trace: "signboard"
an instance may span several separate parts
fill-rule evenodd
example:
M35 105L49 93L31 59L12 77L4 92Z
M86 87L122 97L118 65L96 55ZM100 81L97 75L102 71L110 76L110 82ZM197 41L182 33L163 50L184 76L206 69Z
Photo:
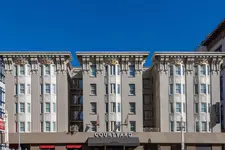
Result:
M0 130L5 130L5 124L3 119L0 119Z
M95 132L94 137L101 138L113 137L114 138L125 137L129 137L127 138L132 137L132 133L120 132Z

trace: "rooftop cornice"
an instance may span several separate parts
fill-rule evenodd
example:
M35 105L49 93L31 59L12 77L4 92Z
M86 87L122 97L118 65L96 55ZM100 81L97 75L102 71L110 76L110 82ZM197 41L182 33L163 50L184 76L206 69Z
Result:
M151 53L147 51L141 51L137 52L139 51L136 52L130 51L114 52L95 52L91 51L93 52L76 52L76 55L79 56L100 56L98 55L103 56L108 56L113 55L111 56L116 55L124 55L131 56L135 55L142 56L147 56Z

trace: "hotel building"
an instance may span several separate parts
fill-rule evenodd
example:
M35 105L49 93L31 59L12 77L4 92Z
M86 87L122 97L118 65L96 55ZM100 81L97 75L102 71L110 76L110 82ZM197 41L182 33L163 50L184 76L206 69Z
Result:
M225 55L225 53L210 52L166 53L155 53L152 58L153 63L151 68L147 68L143 67L146 60L150 52L76 52L77 59L80 63L80 67L72 67L71 64L72 57L70 52L10 52L8 53L1 53L5 67L5 102L8 113L9 145L9 149L18 149L20 143L21 148L25 150L50 149L62 150L67 149L113 150L117 149L130 150L174 150L181 149L181 144L188 150L221 150L225 140L225 136L221 133L220 110L220 66ZM7 143L3 139L1 143Z

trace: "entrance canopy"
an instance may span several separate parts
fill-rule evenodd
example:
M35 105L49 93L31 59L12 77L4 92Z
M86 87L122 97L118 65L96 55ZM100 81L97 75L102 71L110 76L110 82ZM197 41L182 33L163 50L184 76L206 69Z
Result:
M88 146L138 146L140 145L139 138L137 137L129 137L131 138L125 137L120 137L116 138L112 137L99 138L93 137L89 137L88 140Z

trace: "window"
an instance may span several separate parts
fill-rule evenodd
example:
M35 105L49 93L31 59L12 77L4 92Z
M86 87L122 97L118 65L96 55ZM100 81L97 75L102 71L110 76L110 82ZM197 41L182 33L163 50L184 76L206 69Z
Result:
M45 65L45 75L50 75L50 65Z
M173 76L173 65L170 65L170 76Z
M151 111L144 111L144 120L150 120L151 116Z
M54 65L52 65L53 70L53 74L56 75L56 66Z
M31 111L31 107L30 103L27 103L27 110L29 114Z
M105 94L108 94L108 84L106 84L105 87Z
M170 84L169 94L172 95L173 95L173 84Z
M46 94L50 94L50 84L45 84L45 92Z
M194 70L195 76L198 76L198 66L194 66Z
M185 94L185 84L182 85L182 90L183 92L181 93Z
M15 84L15 94L18 95L18 86L19 85Z
M97 112L97 106L96 102L91 102L91 112L92 114L96 114Z
M92 127L91 128L92 132L96 132L97 131L96 122L97 121L91 121Z
M79 79L79 88L83 88L83 80L81 79Z
M201 131L199 129L199 122L196 122L195 124L195 128L196 132L197 132Z
M27 84L27 94L31 94L31 88L30 84Z
M109 66L111 67L110 71L111 75L116 75L116 66L114 65Z
M108 113L108 103L106 103L106 113Z
M109 84L111 85L111 90L110 88L111 94L116 94L116 84L112 83L113 84Z
M20 113L25 113L25 104L24 103L20 103Z
M56 131L56 124L57 123L53 122L53 129L52 127L53 131Z
M198 93L198 84L195 84L194 87L194 94L197 95Z
M56 84L52 84L52 88L53 94L56 94Z
M25 66L24 65L20 65L20 75L25 75Z
M208 113L212 112L211 111L211 105L212 104L208 103ZM221 105L221 110L223 110L223 107Z
M208 86L208 94L210 94L210 85L208 84L207 88Z
M150 79L143 79L143 88L150 88Z
M173 113L174 111L174 107L173 103L170 103L170 112Z
M202 122L202 129L203 133L205 131L207 131L207 122L203 121Z
M5 83L5 71L4 67L5 67L1 59L0 62L0 81L4 83Z
M176 131L181 131L182 126L180 121L177 121L176 124L177 126Z
M201 103L201 112L207 112L207 108L206 103Z
M199 103L195 103L195 113L199 113Z
M177 94L181 94L181 84L176 84L176 92Z
M134 102L130 102L132 103L129 103L130 107L130 112L128 113L134 114L137 112L135 111L136 109L135 103Z
M200 75L206 75L206 65L201 65L200 68Z
M170 132L173 132L174 130L174 122L172 120L170 123Z
M43 84L41 84L40 87L40 94L43 94Z
M181 66L180 65L176 65L175 67L176 75L181 75Z
M46 132L50 132L51 130L51 125L49 121L46 121L45 124L45 128Z
M136 132L136 122L134 121L130 121L130 131L132 132Z
M181 103L176 103L176 112L181 112Z
M116 126L117 128L116 121L111 121L111 131L114 132L116 131Z
M45 108L46 106L45 111L46 113L50 113L51 109L50 107L50 103L45 103Z
M90 85L91 89L91 95L96 95L97 94L96 85L97 84L92 84Z
M120 94L120 84L117 84L117 94Z
M118 111L119 113L121 108L120 103L118 103Z
M120 131L121 126L121 122L119 122L121 121L117 122L117 130Z
M207 75L210 75L210 68L208 64L207 67Z
M43 123L42 121L40 127L41 125L41 132L43 132Z
M130 92L129 90L129 95L130 95L134 96L135 94L135 84L129 84Z
M25 132L25 122L20 122L20 130L21 132Z
M57 104L53 103L53 112L56 112L56 105Z
M31 126L30 122L27 122L27 131L30 132L31 130Z
M200 84L200 90L202 94L206 94L206 84Z
M92 65L90 66L91 70L91 75L92 77L96 77L96 65Z
M183 111L185 114L186 110L186 105L187 104L183 103Z
M150 103L150 95L145 94L143 95L144 101L144 105L149 105Z
M25 94L25 84L20 84L20 94Z
M117 75L120 75L120 65L117 65Z
M105 74L107 77L108 73L108 66L106 64L105 69Z
M129 75L130 77L134 77L135 75L135 66L133 65L129 65Z
M40 103L41 114L42 112L43 114L43 103Z
M15 113L18 113L18 103L15 103Z
M111 112L116 112L116 103L115 102L111 102Z

